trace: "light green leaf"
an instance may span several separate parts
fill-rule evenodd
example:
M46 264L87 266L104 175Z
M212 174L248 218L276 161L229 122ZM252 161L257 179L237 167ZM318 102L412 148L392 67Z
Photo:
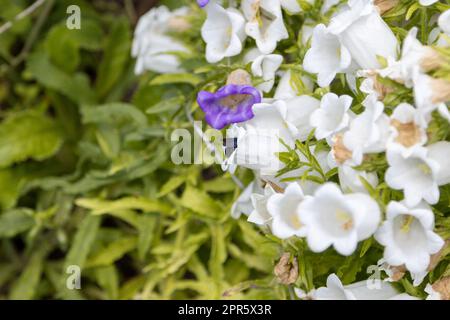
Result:
M161 85L165 84L184 83L194 86L198 85L202 80L203 79L199 76L194 74L190 74L184 73L186 74L164 74L156 76L150 83L150 85Z
M63 139L61 135L60 127L50 118L38 113L32 111L28 111L8 117L4 122L0 124L0 168L9 166L14 163L23 161L30 158L40 161L48 158L54 155L59 149L63 143Z
M86 266L87 268L111 265L113 263L117 260L121 258L127 253L135 248L137 244L137 237L123 237L113 242L106 247L102 249L87 261Z

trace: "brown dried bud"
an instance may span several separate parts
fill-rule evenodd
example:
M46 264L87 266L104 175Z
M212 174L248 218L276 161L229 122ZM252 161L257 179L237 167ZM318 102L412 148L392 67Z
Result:
M443 300L450 300L450 276L447 276L435 282L432 286L433 290L440 294L440 299Z
M399 2L399 0L375 0L374 3L375 6L379 8L378 9L381 16L382 15L386 12L390 10L396 6Z
M437 69L443 65L445 64L445 60L437 51L432 48L428 46L424 47L425 53L420 62L421 69L425 72L429 72L429 71Z
M391 277L392 281L398 281L401 279L402 279L406 272L406 267L403 265L399 266L394 266L390 267L390 269L392 273Z
M343 135L344 134L340 133L335 135L332 139L334 143L332 149L333 154L335 159L337 163L342 164L347 160L351 159L352 157L352 152L344 145L343 140Z
M298 276L298 263L295 257L291 261L291 257L290 253L285 252L281 257L281 258L275 267L274 272L279 282L283 284L288 285L293 283L297 280Z
M430 81L432 92L432 103L436 104L444 102L450 101L450 82L446 80L442 79L435 79L433 77Z
M406 147L410 147L418 143L421 139L421 130L414 122L402 123L394 118L391 122L391 125L397 130L398 134L396 138L396 142Z
M168 26L170 30L177 32L184 32L190 29L191 28L191 24L190 23L185 17L181 16L172 16L168 21Z
M252 83L250 74L246 71L242 69L237 69L230 73L227 79L227 83L225 84L244 85L251 85Z
M280 193L284 193L285 189L271 181L264 181L265 183L270 185L275 192Z

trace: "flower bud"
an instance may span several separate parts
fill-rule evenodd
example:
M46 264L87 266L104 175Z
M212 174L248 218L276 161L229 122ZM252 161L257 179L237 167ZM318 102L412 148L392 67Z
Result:
M375 0L374 3L374 5L378 8L380 15L382 15L386 12L390 10L396 6L399 2L399 0Z
M275 267L274 272L280 283L287 285L294 283L298 277L298 263L295 257L291 261L291 257L290 253L284 253L279 261Z
M238 85L251 85L252 83L250 74L246 71L242 69L237 69L230 73L227 79L227 85L231 84Z

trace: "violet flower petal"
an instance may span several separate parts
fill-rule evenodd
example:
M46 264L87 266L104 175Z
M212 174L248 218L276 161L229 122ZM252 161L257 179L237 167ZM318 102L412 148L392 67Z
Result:
M198 5L202 8L206 6L209 2L211 0L197 0Z
M261 95L257 89L249 85L238 85L230 84L221 88L215 93L204 91L198 92L197 101L200 107L205 112L205 119L210 126L218 130L219 130L230 124L243 122L249 120L254 117L252 109L253 105L261 102Z

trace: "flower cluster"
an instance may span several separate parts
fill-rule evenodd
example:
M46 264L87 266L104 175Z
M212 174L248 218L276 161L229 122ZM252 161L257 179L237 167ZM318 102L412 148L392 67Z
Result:
M205 46L205 59L210 64L227 71L221 85L206 83L198 94L197 102L208 125L219 130L226 127L238 132L236 149L226 161L237 165L225 165L224 169L233 173L242 166L254 172L254 180L236 201L232 209L233 216L247 215L249 220L285 243L305 244L308 251L318 255L332 250L343 256L359 255L362 243L373 246L379 266L386 276L379 291L367 292L359 289L361 282L345 287L334 273L328 277L327 286L314 290L306 285L304 279L298 282L297 295L301 298L363 299L368 298L396 299L413 297L396 291L386 282L407 281L407 271L415 286L420 286L417 296L445 297L449 292L436 292L440 279L427 277L445 257L448 246L450 220L449 201L450 168L447 162L450 157L450 114L448 108L450 96L450 6L438 1L388 1L366 0L333 1L247 0L238 1L198 0L198 4L206 17L200 30ZM137 28L135 51L138 56L137 72L145 68L156 71L157 59L164 59L168 73L178 69L175 56L168 58L161 51L163 46L154 47L145 33L157 26ZM164 49L183 51L188 50L185 46L174 41ZM148 16L142 24L157 25L157 18ZM250 164L238 161L248 157L257 159ZM261 137L269 129L278 134ZM393 269L401 270L401 276L393 276ZM163 40L165 30L158 30ZM267 152L268 144L276 147ZM405 5L409 16L405 18ZM179 15L179 9L171 17Z

